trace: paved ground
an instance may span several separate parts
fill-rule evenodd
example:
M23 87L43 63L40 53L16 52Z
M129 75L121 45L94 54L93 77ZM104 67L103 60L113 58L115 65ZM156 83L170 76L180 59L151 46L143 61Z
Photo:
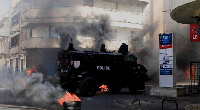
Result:
M42 109L34 107L20 106L10 105L0 104L0 110L45 110L47 109Z
M149 89L150 91L150 86L146 87L146 93L138 95L133 95L128 93L128 89L124 89L118 94L112 94L109 92L100 92L99 90L95 96L91 97L83 97L79 96L79 97L82 101L82 110L162 110L162 102L164 98L158 97L154 97L150 96ZM176 100L178 104L178 110L184 110L186 105L191 104L200 103L200 95L189 95L191 96L177 97ZM164 110L176 110L176 105L175 103L170 101L166 101L164 104ZM134 101L137 99L141 100L140 101L140 107L138 101ZM79 95L78 92L77 95Z
M149 95L150 88L148 85L146 88L146 93L141 94L139 95L135 95L129 94L128 90L127 88L120 90L122 91L118 94L112 94L109 92L103 92L99 91L95 96L91 97L81 97L78 91L77 94L82 101L82 103L81 110L162 110L162 100L165 98L158 97L154 97ZM186 105L200 103L200 95L196 95L193 95L175 98L178 104L179 109L177 110L184 110ZM17 106L3 105L1 103L0 108L0 110L41 110L36 108L31 108L23 106L22 107ZM172 102L166 101L164 104L164 110L176 110L176 106L174 102ZM137 99L140 100L140 107L138 101L134 101ZM63 108L60 109L63 110Z

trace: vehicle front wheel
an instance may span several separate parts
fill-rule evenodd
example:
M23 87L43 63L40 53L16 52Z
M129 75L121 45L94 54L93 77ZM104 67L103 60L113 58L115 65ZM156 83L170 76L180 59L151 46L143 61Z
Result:
M81 81L79 89L81 94L84 96L94 96L96 93L98 89L97 83L94 78L88 77L86 78Z

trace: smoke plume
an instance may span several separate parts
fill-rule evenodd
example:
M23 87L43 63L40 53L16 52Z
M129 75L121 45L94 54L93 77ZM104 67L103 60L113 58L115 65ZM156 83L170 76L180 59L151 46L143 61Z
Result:
M66 27L58 27L56 28L56 32L59 33L60 39L60 44L61 48L66 49L67 49L69 43L72 39L73 43L75 43L77 47L80 43L76 38L77 36L77 29L73 26L68 26Z
M178 72L177 77L178 80L183 80L190 77L186 76L187 73L185 72L189 72L186 70L189 69L190 63L192 61L198 61L200 59L200 55L198 47L200 46L200 44L197 42L192 42L190 41L189 32L188 33L189 30L189 25L181 28L183 29L183 30L178 32L174 34L176 46L176 51L175 49L176 54L176 58L177 72ZM185 30L187 32L184 32L184 30ZM187 31L186 30L188 30L188 31Z
M93 37L94 39L94 48L96 51L99 50L100 46L106 41L104 40L110 40L113 36L113 31L110 24L109 17L104 15L105 16L101 15L103 16L98 16L96 17L97 21L89 22L88 20L84 19L83 19L81 23L80 34L84 36Z
M153 28L149 27L147 29L139 30L138 29L132 37L131 35L132 40L131 38L131 47L130 47L133 52L133 53L138 59L138 63L142 64L143 65L147 68L148 72L147 73L151 79L151 82L157 82L158 80L158 64L157 66L158 60L157 49L154 48L154 46L152 46L152 41L153 43L155 39L151 38L148 39L147 37L149 36L148 34L151 30Z
M8 104L23 105L30 106L39 107L51 110L60 109L63 107L59 105L57 100L61 98L65 93L59 86L57 87L56 87L52 84L48 82L47 81L43 83L43 75L40 73L35 73L28 77L24 75L18 75L14 77L15 76L7 75L2 75L0 78L0 85L1 89L0 94L0 103Z

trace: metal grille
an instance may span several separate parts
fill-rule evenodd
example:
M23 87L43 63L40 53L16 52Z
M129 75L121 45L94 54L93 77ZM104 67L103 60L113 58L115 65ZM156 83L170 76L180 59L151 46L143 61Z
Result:
M189 89L189 93L200 93L200 79L199 81L200 77L200 62L190 62L190 82Z

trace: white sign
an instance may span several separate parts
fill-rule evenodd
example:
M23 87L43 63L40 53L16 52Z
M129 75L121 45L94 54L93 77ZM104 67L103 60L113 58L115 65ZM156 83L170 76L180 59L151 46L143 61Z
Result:
M162 87L173 87L173 35L172 33L170 34L160 34L159 37L159 48L160 46L159 53L159 86Z
M79 68L80 64L80 61L74 61L74 66L75 68Z
M97 70L110 70L110 66L97 66Z

